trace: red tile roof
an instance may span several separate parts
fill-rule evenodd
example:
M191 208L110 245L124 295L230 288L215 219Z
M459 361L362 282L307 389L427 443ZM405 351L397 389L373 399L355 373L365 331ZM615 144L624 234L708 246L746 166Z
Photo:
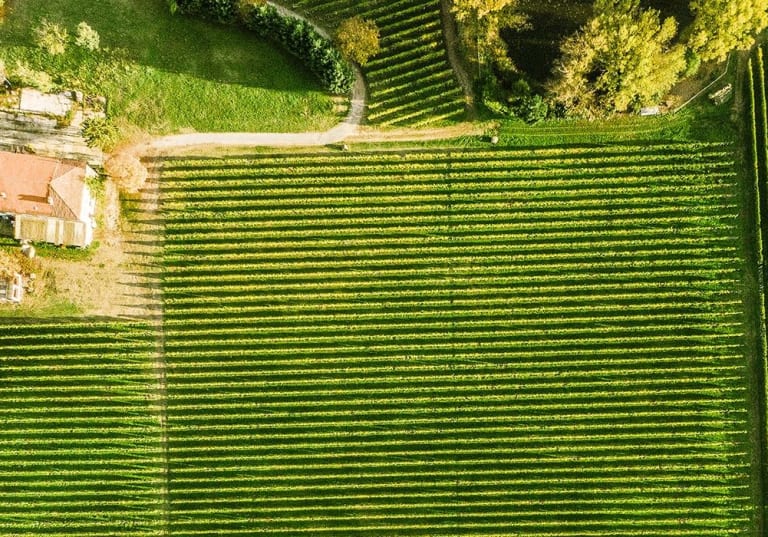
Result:
M61 217L68 220L77 219L81 211L83 189L85 185L86 164L82 163L0 151L0 213L27 214ZM56 194L63 203L49 204L49 198L54 198Z

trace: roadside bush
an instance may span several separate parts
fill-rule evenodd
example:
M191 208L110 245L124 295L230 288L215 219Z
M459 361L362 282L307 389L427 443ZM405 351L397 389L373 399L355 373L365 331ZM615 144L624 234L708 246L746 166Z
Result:
M38 27L34 28L34 41L37 46L52 56L64 54L69 38L67 30L60 25L43 19Z
M549 114L549 106L542 96L537 94L523 96L511 103L511 110L513 114L527 123L534 124L547 118Z
M256 5L250 4L242 6L242 16L244 25L259 36L273 39L287 48L289 52L304 60L309 68L319 79L323 87L328 91L335 94L345 94L350 91L354 82L354 72L330 40L322 36L307 22L302 19L281 15L275 7L268 5Z
M139 159L131 155L124 153L119 153L112 156L105 162L104 167L106 173L124 193L136 193L142 188L146 181L148 175L148 171L142 164Z
M100 37L97 31L93 29L90 25L83 21L78 24L76 31L75 45L90 51L95 51L99 49L100 43Z
M21 62L17 62L15 68L10 74L9 78L19 86L31 87L39 90L45 93L52 91L55 87L52 77L44 71L39 71L31 68L25 63Z
M84 121L82 125L81 133L86 142L89 147L98 148L104 150L109 150L117 142L118 132L116 126L106 118L102 117L92 117Z
M237 10L237 0L170 0L169 4L172 12L178 11L182 13L196 15L223 23L233 22L236 18Z

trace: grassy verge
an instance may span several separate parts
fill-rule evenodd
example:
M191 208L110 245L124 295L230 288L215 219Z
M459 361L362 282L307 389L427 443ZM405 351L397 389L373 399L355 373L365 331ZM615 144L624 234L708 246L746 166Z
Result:
M53 0L46 2L15 0L11 5L4 24L0 28L0 55L11 68L18 61L54 73L63 86L74 86L109 97L110 115L129 133L131 127L158 134L187 131L297 131L326 129L336 123L340 116L333 98L323 93L313 78L296 59L246 32L169 14L166 3L161 0L105 0L95 11L92 2L84 0ZM51 57L36 49L32 42L32 31L43 17L63 25L72 33L79 21L85 21L100 33L103 51L88 53L72 44L63 56Z
M747 310L750 314L748 341L753 343L749 350L751 375L750 392L754 416L752 426L755 447L754 464L757 468L757 479L753 481L753 495L756 499L755 518L759 536L764 533L766 500L765 495L766 471L768 465L766 441L766 355L768 344L766 340L766 313L764 239L766 231L763 221L765 213L766 132L765 79L761 54L756 54L740 70L741 74L737 86L745 101L740 110L744 119L740 135L744 151L739 166L744 183L744 217L747 234L747 277L752 285L748 285Z
M644 118L636 116L617 117L604 121L573 120L569 121L555 120L542 122L534 126L530 126L519 120L501 121L498 131L500 144L522 146L553 146L573 144L600 144L645 141L652 142L687 141L691 140L728 142L736 139L736 132L730 117L730 109L726 106L714 106L703 100L675 114Z

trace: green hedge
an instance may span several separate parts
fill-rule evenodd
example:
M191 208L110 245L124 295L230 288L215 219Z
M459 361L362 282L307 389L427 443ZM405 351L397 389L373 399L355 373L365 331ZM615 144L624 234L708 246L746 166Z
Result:
M324 89L335 94L348 94L354 83L354 70L334 46L332 41L320 35L311 24L301 19L281 14L273 5L246 5L241 9L237 9L235 0L171 0L171 8L184 13L196 15L226 23L238 21L259 36L277 41L293 54L303 60L311 71L320 81Z
M237 0L169 0L172 11L177 11L187 14L196 15L226 23L234 22L237 17Z

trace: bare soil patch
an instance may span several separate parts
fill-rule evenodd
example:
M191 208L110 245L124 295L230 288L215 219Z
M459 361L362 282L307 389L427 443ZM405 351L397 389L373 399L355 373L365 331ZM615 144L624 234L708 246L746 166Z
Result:
M100 211L103 215L103 229L97 230L96 239L99 243L92 255L84 259L54 258L44 252L39 256L41 285L39 293L27 295L16 312L21 316L81 315L91 317L134 318L148 320L160 318L162 308L160 284L161 270L161 237L162 227L157 216L159 186L156 177L152 177L133 203L135 210L130 223L120 216L120 203L118 193L109 181Z

